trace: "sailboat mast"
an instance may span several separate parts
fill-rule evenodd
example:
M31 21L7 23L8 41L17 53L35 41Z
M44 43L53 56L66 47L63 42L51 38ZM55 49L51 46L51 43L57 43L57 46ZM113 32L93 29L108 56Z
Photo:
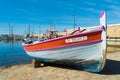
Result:
M11 35L13 35L13 26L11 26Z
M52 30L52 24L53 24L51 19L50 22L50 30Z
M10 36L11 32L10 22L8 23L9 29L9 34Z
M54 30L56 30L56 26L54 24Z
M39 34L41 34L41 26L39 26Z
M30 25L29 23L28 29L28 33L30 36Z
M73 14L74 22L73 27L75 31L76 21L76 16L75 18L76 14L76 9L74 9L74 16Z

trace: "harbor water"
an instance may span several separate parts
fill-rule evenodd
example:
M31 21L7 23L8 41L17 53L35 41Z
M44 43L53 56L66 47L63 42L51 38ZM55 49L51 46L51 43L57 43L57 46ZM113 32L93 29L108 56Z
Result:
M32 59L26 54L22 46L20 41L16 41L10 40L12 41L3 40L5 41L0 41L0 67L13 66L11 65L21 64L30 63Z

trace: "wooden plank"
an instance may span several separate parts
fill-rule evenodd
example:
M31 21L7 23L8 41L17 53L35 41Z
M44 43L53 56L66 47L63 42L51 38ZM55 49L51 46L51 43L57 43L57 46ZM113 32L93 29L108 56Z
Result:
M43 67L44 65L44 63L42 63L39 61L35 59L32 59L32 65L34 68Z

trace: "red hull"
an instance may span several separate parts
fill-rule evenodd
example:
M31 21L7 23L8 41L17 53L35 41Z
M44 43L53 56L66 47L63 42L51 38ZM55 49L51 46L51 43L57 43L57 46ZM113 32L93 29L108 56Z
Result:
M91 43L92 42L101 41L101 36L102 30L101 29L99 30L95 30L93 31L80 33L72 35L67 36L54 39L52 39L41 42L34 44L30 44L24 45L24 49L27 51L34 51L43 50L56 48L73 45L77 45ZM83 38L81 37L86 37L86 39L76 41L70 42L65 41L69 39Z

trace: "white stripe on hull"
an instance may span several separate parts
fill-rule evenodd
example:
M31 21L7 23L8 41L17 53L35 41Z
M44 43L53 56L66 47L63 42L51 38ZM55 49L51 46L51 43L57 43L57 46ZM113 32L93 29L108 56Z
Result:
M68 60L73 59L78 60L85 59L83 60L99 59L103 56L102 55L101 43L94 43L96 44L92 44L79 46L67 47L58 49L43 51L29 52L26 53L29 55L35 58L35 57L39 58L43 58L57 60L67 59L65 60L70 59Z
M84 67L85 65L85 70L87 71L98 72L103 69L104 63L102 59L103 59L102 49L101 44L102 46L102 42L97 43L84 45L79 45L70 47L66 47L52 50L43 51L27 52L28 55L32 57L40 60L44 62L54 62L58 63L57 62L61 64L73 64L82 65ZM91 67L92 65L92 69ZM94 65L94 69L93 67Z

